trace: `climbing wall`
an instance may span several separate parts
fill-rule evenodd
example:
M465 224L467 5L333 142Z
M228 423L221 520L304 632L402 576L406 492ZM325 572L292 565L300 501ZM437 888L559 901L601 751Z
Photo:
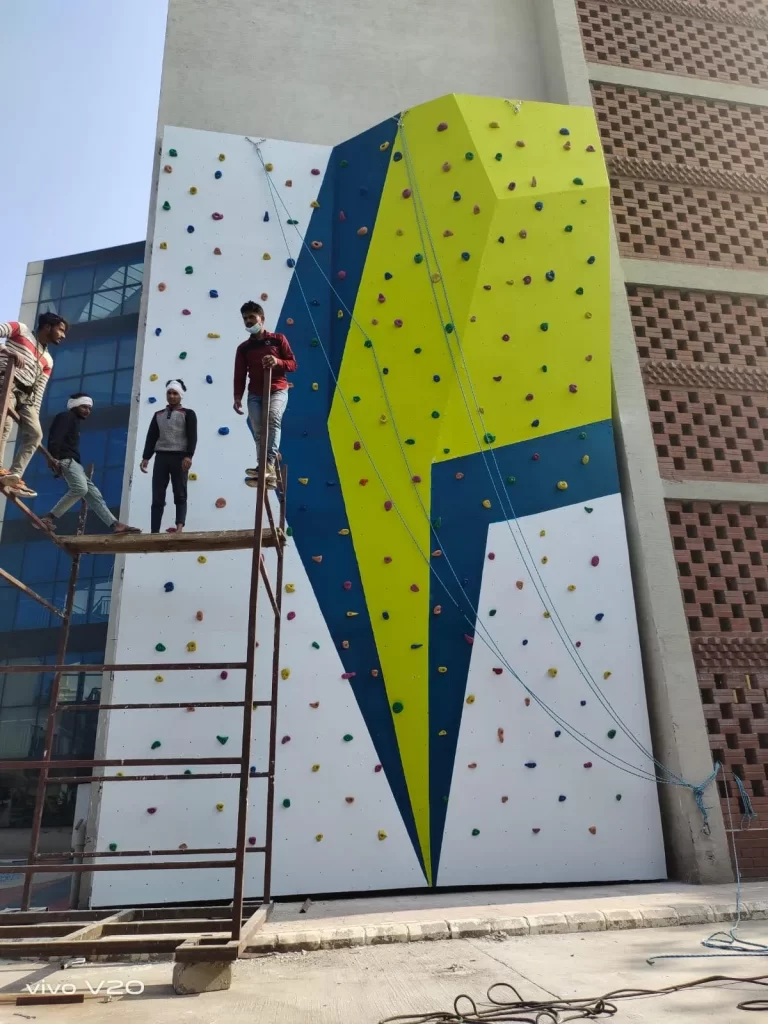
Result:
M291 540L286 559L276 787L274 892L288 894L454 885L658 878L665 872L636 625L610 418L608 184L591 110L449 95L408 111L332 149L169 128L163 142L145 343L135 412L142 437L168 378L182 376L199 419L200 440L192 471L188 529L248 528L256 492L244 485L243 469L256 463L251 435L231 406L234 349L244 336L238 309L247 298L263 302L269 328L287 333L297 357L280 449L289 476L287 511ZM118 623L117 661L244 659L249 570L243 554L136 556L127 560ZM103 787L98 847L119 849L231 846L235 833L237 781L183 780ZM238 755L238 709L112 713L106 757ZM232 872L204 869L193 872L108 872L95 877L94 903L225 897ZM242 672L118 676L113 701L237 700L242 693ZM257 696L268 695L272 631L263 602L257 655ZM148 528L150 479L135 472L128 502L131 521ZM265 785L255 778L250 791L249 843L264 841ZM265 769L267 718L256 711L252 765ZM263 857L248 857L248 895L259 895Z

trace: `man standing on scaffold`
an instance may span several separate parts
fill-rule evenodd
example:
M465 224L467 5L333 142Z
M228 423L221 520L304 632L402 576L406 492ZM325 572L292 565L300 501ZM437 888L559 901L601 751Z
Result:
M236 351L234 373L234 411L243 416L242 400L248 378L248 414L258 456L260 443L263 384L265 368L272 368L267 447L266 488L274 489L277 483L276 463L280 442L282 418L287 405L289 385L286 374L296 370L297 362L285 335L267 331L264 327L264 309L257 302L247 301L240 309L245 327L250 337L239 345ZM245 469L248 485L255 485L261 467Z

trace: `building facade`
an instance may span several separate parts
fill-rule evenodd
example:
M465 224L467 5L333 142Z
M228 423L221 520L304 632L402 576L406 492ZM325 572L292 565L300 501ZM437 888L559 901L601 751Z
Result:
M51 310L64 316L71 324L66 340L55 353L55 370L42 403L41 418L44 432L73 392L85 391L94 399L94 410L82 435L82 463L94 465L94 478L114 512L120 507L145 251L141 242L29 264L20 319L33 329L39 314ZM0 675L0 750L3 758L20 760L39 756L47 720L51 675L44 666L56 662L60 619L9 585L0 583L0 650L3 664L40 662L40 675ZM72 560L49 543L13 504L5 502L0 530L0 565L59 607L64 606ZM103 663L109 618L114 558L107 556L85 556L81 562L67 661L97 664ZM0 774L0 828L29 826L34 802L35 773L16 772ZM61 716L53 758L91 757L94 746L97 714L86 711ZM28 504L39 515L45 514L62 494L62 482L54 479L42 459L33 459L25 478L39 495ZM69 825L73 818L74 788L49 786L44 825ZM77 673L62 679L63 698L74 703L98 702L102 677ZM75 527L76 509L66 515L62 528ZM95 533L105 529L93 516L88 528Z

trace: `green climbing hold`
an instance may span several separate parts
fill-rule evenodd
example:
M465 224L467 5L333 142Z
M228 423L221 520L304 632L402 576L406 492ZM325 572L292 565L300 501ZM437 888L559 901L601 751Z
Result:
M189 265L185 267L185 274L189 275L193 273L194 269L192 265Z
M549 329L549 324L546 322L544 322L540 324L540 330L543 332L547 332Z
M186 775L190 776L193 774L191 770L190 769L186 769L183 774Z
M313 641L311 645L314 649L320 649L320 646L318 642L314 641Z
M342 159L339 163L339 168L344 168L348 166L348 162L346 159Z
M404 709L403 703L399 701L395 701L392 705L392 709L393 713L397 714L401 713Z
M591 514L594 510L592 507L584 506L584 509L586 513Z
M172 210L171 209L171 204L166 200L162 205L162 209L166 211Z
M291 526L287 526L285 531L287 536L289 536L289 537L293 535L293 531Z
M440 413L437 411L432 411L431 416L433 417L432 418L436 419L440 417Z
M420 264L422 263L424 258L422 254L418 253L416 254L415 254L413 259L416 264Z
M470 151L469 151L465 153L465 158L468 162L474 159L474 153Z
M163 643L159 643L155 645L155 650L159 652L164 652L166 651L166 647Z
M545 363L541 368L542 372L548 372L548 367Z
M353 395L353 402L358 403L359 403L361 399L360 396L355 395L354 397Z
M611 739L615 738L616 734L616 729L612 729L608 731L607 736L610 740Z
M415 440L416 439L409 438L405 439L405 443L409 445L413 445L416 443Z
M503 158L501 153L497 153L495 154L495 158L497 161L501 161L502 159Z
M226 744L229 738L228 736L217 735L216 737L219 743L222 745Z
M587 438L587 434L584 430L579 433L579 439L584 440Z
M448 323L446 324L445 325L445 332L449 334L454 332L454 326L452 323Z
M439 517L432 520L432 525L435 529L439 529L441 527L442 521L440 517Z
M313 338L310 342L310 347L319 347L319 341L317 338Z
M516 477L514 476L509 476L505 479L508 484L512 484L516 483Z
M565 232L570 233L573 231L573 226L569 224L565 226Z
M176 149L175 148L171 148L168 152L168 156L171 157L176 157L178 154Z
M161 745L161 741L157 740L155 740L151 745L151 749L156 749L160 747Z
M285 798L282 802L282 806L285 808L290 808L291 804L291 800L289 798Z
M480 830L476 828L475 828L473 829L472 830L472 836L476 837L480 834Z
M187 358L187 351L183 351L179 353L179 359L183 360Z
M449 454L450 452L450 448L444 448L443 451L444 454Z
M587 200L585 199L581 199L581 205L585 205L587 204Z
M583 295L584 293L584 287L580 287L576 289L576 294L579 295Z
M414 349L414 353L417 354L421 354L422 350L423 349L419 347Z
M498 611L494 608L489 610L489 616L495 616L497 612Z
M364 347L368 348L372 348L373 347L373 343L370 339L366 339L364 342Z
M486 433L484 436L484 441L488 444L493 444L496 440L496 436L490 433Z
M584 183L583 179L579 177L575 177L573 180L573 184L580 186L584 185Z
M109 847L108 847L110 851L116 851L117 849L117 843L112 842L114 843L109 843Z
M345 734L343 737L344 742L349 742L353 740L353 736L350 734Z

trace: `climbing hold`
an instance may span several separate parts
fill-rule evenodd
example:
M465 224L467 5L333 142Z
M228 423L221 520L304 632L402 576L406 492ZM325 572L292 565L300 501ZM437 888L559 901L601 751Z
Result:
M356 232L358 236L362 237L367 235L368 233L368 227L364 226L361 226Z
M596 257L594 256L590 256L587 261L588 265L593 265L596 261Z
M488 499L483 499L482 502L482 506L487 509L491 509L492 505L491 501Z
M604 617L604 613L600 612L595 615L595 620L599 622L601 622L602 621Z
M462 252L461 257L462 261L469 261L471 257L469 253L467 252Z
M392 705L392 711L397 714L401 713L404 709L403 703L399 701L395 701Z
M578 387L577 385L572 383L573 384L569 384L569 392L573 394L577 393L578 391Z
M461 194L457 191L455 191L452 198L455 203L461 200ZM450 165L443 164L443 170L450 170Z
M524 766L529 769L533 769L537 766L537 762L526 762Z
M166 647L163 643L159 643L155 645L155 650L162 653L166 651Z
M590 834L595 835L597 831L597 830L596 826L590 826L588 830Z
M353 740L353 736L350 734L345 734L343 737L344 742L349 742Z
M281 670L281 678L286 681L290 676L291 672L290 668L286 667Z
M147 809L147 813L151 814L155 814L158 808L154 807L150 807L148 808Z
M611 739L615 738L615 737L617 733L615 729L610 729L607 733L607 738Z
M221 179L222 175L222 174L221 170L217 170L214 174L214 178L218 180L219 179Z
M558 490L563 491L568 489L568 485L567 481L559 481L556 486Z
M320 208L320 203L316 200L312 200L310 203L310 207L315 209Z
M403 320L398 318L394 320L394 326L398 328L399 328L403 326Z
M357 617L360 613L352 611L347 611L346 613L346 617L352 618L353 617Z
M547 332L549 329L549 324L545 322L540 324L540 330L543 332Z
M567 798L566 797L565 795L561 795L558 797L558 801L561 802L565 802Z
M382 841L386 839L387 837L387 832L383 830L379 830L377 834L379 840ZM376 770L380 770L380 765L379 767L378 765Z
M158 291L162 292L166 290L167 286L164 282L160 282L159 284L158 282Z
M350 644L348 640L343 640L345 641L342 641L341 645L343 649L349 649Z
M582 178L578 177L577 177L573 179L573 184L580 186L584 185L584 182Z
M552 667L548 669L548 675L553 678L557 676L558 672L557 668Z
M555 280L556 275L554 270L551 270L547 272L545 276L547 281L551 282Z
M536 428L540 425L540 420L538 419L534 419L531 423L531 427Z
M168 212L171 208L171 204L167 201L165 201L162 205L162 209Z
M214 256L215 255L221 255L222 253L221 249L219 247L215 247L213 251ZM264 300L268 297L264 294L260 297Z
M290 808L291 804L291 800L287 798L282 800L282 806L285 808Z
M223 426L219 428L218 429L218 434L224 436L228 435L230 431L229 427Z
M151 745L151 749L156 749L160 747L161 745L161 741L157 740L155 740Z
M169 164L165 164L167 165L164 165L163 169L165 173L172 173L173 169L171 165Z
M218 212L215 212L211 214L211 216L214 221L219 221L223 220L223 214L222 214Z
M592 557L591 561L591 565L594 567L598 566L600 561L599 556L596 555Z
M216 499L215 503L215 507L219 509L226 507L226 499L221 497Z
M285 591L288 593L294 593L296 588L294 583L289 583L285 585Z
M523 279L524 286L525 285L530 285L532 282L532 277L527 275Z
M496 439L496 436L490 433L486 433L483 438L486 444L490 444L494 443Z
M174 583L172 582L166 582L164 585L164 589L166 592L170 592L174 590Z

